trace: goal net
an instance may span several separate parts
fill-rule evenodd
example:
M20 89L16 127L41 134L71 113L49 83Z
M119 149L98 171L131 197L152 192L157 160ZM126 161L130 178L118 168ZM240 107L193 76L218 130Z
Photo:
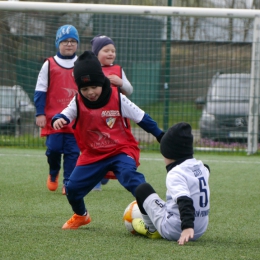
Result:
M1 121L0 134L1 138L0 145L8 145L43 146L44 142L39 136L39 129L34 125L35 111L32 107L35 87L38 75L45 58L56 55L57 50L55 46L55 37L57 29L64 24L72 24L79 30L80 44L77 51L78 55L87 50L91 50L90 40L97 34L107 35L115 41L117 57L115 63L122 66L128 79L134 87L133 93L129 98L153 117L158 123L160 128L165 130L175 123L182 121L188 122L192 125L194 136L194 143L197 148L213 148L237 150L246 148L248 120L248 110L238 112L238 107L248 106L240 95L245 90L224 91L212 98L227 99L227 104L220 106L220 112L205 111L205 103L212 93L208 93L213 81L220 74L236 75L228 77L227 84L223 78L219 84L224 85L224 89L232 86L235 81L243 81L244 74L251 74L253 30L254 21L253 16L240 14L229 16L224 14L214 17L210 11L208 17L205 11L198 8L197 13L190 9L175 9L170 13L171 9L148 7L143 11L137 6L133 6L134 10L126 6L96 5L90 5L99 9L95 12L95 8L77 9L69 8L88 5L57 4L59 8L50 10L35 5L30 9L22 10L19 4L13 3L17 8L7 9L2 7L0 2L1 25L0 42L1 61L0 66L0 91L3 86L20 86L28 97L25 105L15 104L16 112L12 115L8 115L3 106L7 93L0 97ZM140 145L141 149L158 150L158 145L154 138L133 124L133 132ZM239 100L236 108L232 106L237 96ZM246 88L250 88L250 79L247 83ZM12 117L12 121L7 123L9 116ZM188 15L184 16L185 10Z

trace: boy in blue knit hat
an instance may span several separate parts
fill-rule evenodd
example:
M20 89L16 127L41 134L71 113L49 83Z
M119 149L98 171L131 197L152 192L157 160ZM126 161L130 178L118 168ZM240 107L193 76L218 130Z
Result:
M41 129L41 136L46 138L46 144L47 148L46 153L47 159L49 166L49 171L47 181L47 186L50 191L55 191L58 187L58 180L61 167L61 160L63 154L63 181L62 194L65 194L65 184L74 168L79 155L79 150L71 126L67 126L59 131L55 131L51 126L51 120L54 115L66 107L70 101L77 92L77 86L74 80L73 71L74 63L77 59L76 52L80 41L77 29L71 25L63 25L57 30L55 44L57 51L56 55L46 59L39 73L34 96L34 101L36 108L36 123Z

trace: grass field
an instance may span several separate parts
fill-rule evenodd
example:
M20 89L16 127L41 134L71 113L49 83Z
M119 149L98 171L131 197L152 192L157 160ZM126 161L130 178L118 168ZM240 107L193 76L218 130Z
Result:
M125 207L134 199L131 194L123 189L118 182L113 180L103 187L103 192L91 192L84 198L93 221L88 226L75 230L62 230L61 226L71 217L72 212L65 196L61 196L61 187L55 192L49 192L46 187L48 168L44 150L0 148L0 209L1 213L0 230L0 259L8 260L19 259L77 260L90 259L111 259L115 260L127 259L166 260L171 259L180 260L184 259L215 260L230 259L239 260L255 260L260 258L260 216L259 195L260 174L259 170L260 162L257 156L252 157L225 155L195 154L196 158L202 160L210 166L211 170L210 184L211 192L211 202L210 223L207 231L197 242L190 242L182 247L175 242L171 242L164 240L151 240L147 238L133 235L127 232L122 221L122 217ZM165 197L165 178L166 172L161 155L154 153L141 153L141 165L138 170L145 174L147 181L152 184L160 196Z

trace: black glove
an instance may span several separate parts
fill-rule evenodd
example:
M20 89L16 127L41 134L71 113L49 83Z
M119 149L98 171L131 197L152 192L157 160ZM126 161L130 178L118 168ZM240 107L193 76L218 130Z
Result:
M159 136L156 137L157 141L160 143L161 140L165 133L166 132L162 132Z

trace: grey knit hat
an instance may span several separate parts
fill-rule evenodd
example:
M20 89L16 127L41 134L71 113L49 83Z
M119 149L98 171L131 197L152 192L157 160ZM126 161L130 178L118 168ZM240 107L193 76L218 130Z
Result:
M97 57L99 52L104 46L111 44L115 46L115 45L112 39L104 35L98 35L94 37L91 41L92 46L92 50Z

